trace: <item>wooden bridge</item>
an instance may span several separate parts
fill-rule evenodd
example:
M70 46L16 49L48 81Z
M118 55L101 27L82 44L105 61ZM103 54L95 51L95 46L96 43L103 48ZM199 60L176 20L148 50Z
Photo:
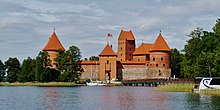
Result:
M178 84L183 83L194 83L194 82L193 80L185 79L138 79L134 80L123 80L122 83L123 85L128 86L143 86L154 87L160 85L171 84L178 83L176 84L180 83Z

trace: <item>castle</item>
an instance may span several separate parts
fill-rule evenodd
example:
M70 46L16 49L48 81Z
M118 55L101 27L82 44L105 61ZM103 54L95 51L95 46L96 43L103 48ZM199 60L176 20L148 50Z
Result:
M120 34L118 38L118 49L116 53L113 49L111 45L107 43L105 47L99 55L99 61L81 61L80 64L84 71L81 77L84 79L89 79L110 80L127 80L137 79L160 78L168 78L171 76L170 59L170 49L163 37L161 33L159 34L157 38L153 44L148 44L142 43L137 49L135 43L135 38L132 31L127 31L121 30ZM53 68L57 67L56 66L56 62L53 60L56 56L59 49L65 50L54 31L53 33L43 50L48 52L52 61Z

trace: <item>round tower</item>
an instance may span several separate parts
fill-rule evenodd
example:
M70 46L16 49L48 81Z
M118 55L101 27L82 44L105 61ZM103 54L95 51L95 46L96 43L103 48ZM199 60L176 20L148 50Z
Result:
M157 38L152 47L150 51L150 63L149 68L151 68L151 73L153 78L169 78L171 76L170 61L170 51L171 51L169 47L164 39L161 34L162 33L160 33Z
M53 60L57 57L58 51L59 50L65 50L65 49L59 40L55 32L56 31L54 31L50 38L49 39L49 40L45 46L42 50L48 52L50 60L51 60L51 63L52 67L50 68L55 69L56 67L56 62Z

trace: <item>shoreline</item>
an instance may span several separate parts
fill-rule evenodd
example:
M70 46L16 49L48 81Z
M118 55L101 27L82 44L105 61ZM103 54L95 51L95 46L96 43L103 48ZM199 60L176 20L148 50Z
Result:
M23 82L25 83L19 82L10 83L6 82L2 82L1 81L0 86L32 86L47 87L72 87L83 86L86 84L78 84L71 82Z

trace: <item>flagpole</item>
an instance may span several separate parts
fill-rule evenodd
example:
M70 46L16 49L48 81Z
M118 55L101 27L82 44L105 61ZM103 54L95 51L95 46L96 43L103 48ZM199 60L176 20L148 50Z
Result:
M109 37L107 35L107 44L109 44Z

